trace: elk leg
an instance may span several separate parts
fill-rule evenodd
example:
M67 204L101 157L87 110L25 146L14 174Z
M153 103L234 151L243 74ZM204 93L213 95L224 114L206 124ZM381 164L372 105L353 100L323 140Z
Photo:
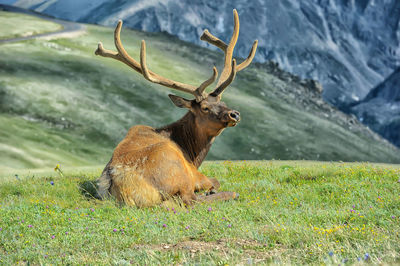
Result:
M190 206L194 204L196 202L197 198L195 194L193 193L188 193L182 194L181 192L181 198L183 202L186 206Z
M215 178L209 178L209 179L213 185L213 190L215 190L215 191L219 189L220 188L220 184L218 180Z
M224 201L238 198L239 196L239 194L235 192L220 192L206 196L202 195L198 195L197 198L197 202L207 202L220 201Z
M220 184L218 180L215 178L209 178L209 179L213 185L213 188L207 191L206 191L205 195L207 196L209 195L216 194L218 189L220 188Z
M204 175L200 173L199 173L197 181L195 185L195 191L197 192L203 190L209 191L212 190L216 190L220 188L220 184L218 180L214 178L209 178Z

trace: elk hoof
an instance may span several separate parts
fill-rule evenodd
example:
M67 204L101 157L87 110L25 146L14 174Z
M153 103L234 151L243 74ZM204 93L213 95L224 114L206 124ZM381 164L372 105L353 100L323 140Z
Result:
M205 195L208 196L214 194L218 193L217 192L216 190L212 189L211 190L206 192Z
M214 191L219 189L220 188L220 184L218 180L215 178L210 178L209 180L211 181L212 185L212 186L211 190L215 190Z

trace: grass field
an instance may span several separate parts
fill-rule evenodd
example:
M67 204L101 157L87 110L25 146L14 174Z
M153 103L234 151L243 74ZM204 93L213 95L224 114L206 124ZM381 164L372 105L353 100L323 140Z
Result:
M49 32L60 30L62 29L62 26L56 23L51 22L32 16L24 14L20 14L2 11L0 11L0 23L1 27L0 34L0 40L4 39L28 36L33 35Z
M14 172L19 176L10 175L0 183L0 264L32 263L57 264L126 264L130 263L153 264L233 264L262 263L317 264L400 263L400 165L321 163L306 161L282 161L234 162L206 162L200 170L207 175L217 177L223 185L221 189L240 192L239 200L197 205L192 208L166 206L142 209L120 206L112 200L102 201L93 198L91 184L99 175L102 169L98 168L70 171L64 169L63 177L59 172L40 174Z
M173 107L166 95L172 91L147 82L120 63L93 55L98 41L103 41L106 48L112 49L112 29L88 25L86 34L74 39L32 40L1 45L0 58L0 264L125 264L132 263L153 264L220 264L283 263L287 264L400 263L400 165L348 163L319 163L311 161L230 161L206 162L200 170L208 176L218 178L222 185L221 190L237 191L241 197L234 201L197 205L190 209L174 204L145 209L127 208L112 200L102 201L95 199L93 184L115 147L130 126L137 124L159 126L172 122L185 113ZM244 120L236 128L227 130L218 138L211 150L208 159L244 159L270 158L400 162L399 151L356 124L344 122L350 118L324 104L321 99L309 99L306 89L293 90L294 83L288 83L267 72L265 66L255 64L239 74L236 81L223 96L228 105L241 111ZM164 76L191 84L199 83L208 77L213 63L221 61L221 54L188 44L166 35L145 33L123 29L123 40L132 56L138 58L140 39L146 39L149 48L148 55L150 68ZM0 12L0 39L55 30L55 25L29 16ZM62 172L51 170L60 162ZM30 25L41 32L31 32Z

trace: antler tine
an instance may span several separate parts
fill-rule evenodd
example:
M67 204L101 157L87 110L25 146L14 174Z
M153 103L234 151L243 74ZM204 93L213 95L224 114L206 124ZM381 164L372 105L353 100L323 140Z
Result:
M108 50L103 47L102 43L99 43L95 54L100 56L112 58L122 62L141 74L148 80L155 83L174 89L188 93L194 95L197 101L200 101L206 97L204 93L205 88L215 81L218 74L215 68L212 77L204 82L198 87L197 87L168 79L157 74L148 69L146 62L146 45L144 40L142 40L140 54L140 64L128 54L123 46L120 38L120 34L122 26L122 22L123 21L119 20L114 32L114 42L118 53Z
M114 59L119 60L121 61L119 57L118 58L118 53L114 52L110 50L104 49L103 45L100 41L98 44L98 48L96 49L95 54L98 55L105 57L109 57Z
M154 83L157 83L163 85L163 81L162 80L158 80L152 76L150 74L146 64L146 45L144 40L143 39L141 44L140 59L140 63L142 71L143 76L148 80ZM204 90L215 81L218 75L218 72L215 66L213 68L213 73L211 77L205 81L192 93L195 97L197 102L199 102L208 96L204 94Z
M200 39L220 48L221 50L225 52L227 47L226 43L221 40L218 38L214 36L206 29L205 29Z
M218 97L218 100L220 100L223 92L227 86L229 86L235 78L237 71L236 63L236 59L233 59L232 62L230 75L228 77L224 82L217 86L217 88L209 95L216 97Z
M143 76L148 80L155 83L158 83L158 80L155 79L151 76L147 67L146 60L146 44L144 40L141 41L140 59L140 64Z
M229 43L226 47L224 51L225 55L224 60L224 67L221 74L216 87L210 95L215 96L220 100L222 96L222 93L226 87L230 85L233 81L236 75L237 70L236 69L236 60L234 59L232 60L234 48L237 42L238 38L240 25L239 20L238 14L236 9L233 10L234 20L234 27L231 39Z
M225 53L225 59L223 72L221 74L220 81L219 79L218 84L222 83L226 77L228 77L231 71L230 67L231 68L233 53L234 48L237 42L239 34L239 30L240 26L238 14L236 9L233 10L234 18L234 27L232 36Z
M218 75L218 72L216 67L214 65L213 69L213 73L211 77L207 80L202 83L197 89L198 95L203 97L205 98L206 96L204 94L204 90L215 81Z
M249 54L247 58L241 63L237 66L237 72L241 71L242 70L248 66L252 61L255 55L258 43L258 40L255 40L253 44Z
M211 95L218 95L221 99L221 95L224 89L234 80L236 73L242 70L248 66L252 61L255 55L257 47L258 41L254 41L253 45L247 58L243 62L236 66L235 62L235 69L236 70L232 71L232 64L233 51L238 39L240 25L239 20L238 14L236 9L233 10L234 20L234 28L232 36L230 41L228 45L224 42L210 33L208 30L204 30L204 31L200 39L209 43L221 49L225 53L224 62L224 66L217 84L217 87Z
M98 44L98 48L96 49L95 54L98 55L105 57L112 58L116 60L120 61L126 64L131 67L136 71L140 73L141 73L141 70L134 65L131 64L122 57L121 57L119 53L106 49L104 49L103 45L100 41Z
M122 20L119 20L115 30L114 33L114 42L118 52L119 56L124 59L125 62L136 71L140 73L142 73L139 63L136 60L129 56L129 55L124 48L121 42L120 38L120 34L122 26Z
M233 10L234 20L234 28L233 33L231 39L224 52L225 52L224 63L224 67L222 71L219 79L217 83L217 86L225 82L225 81L229 76L231 72L231 68L233 52L235 46L238 38L240 25L239 22L239 18L236 9Z
M210 33L206 28L200 38L200 39L218 47L225 53L224 63L224 67L222 71L219 79L217 85L218 86L224 82L228 77L231 71L231 65L233 53L234 48L236 44L238 38L240 25L237 11L234 8L233 12L234 18L234 28L232 36L230 41L228 45L224 42Z

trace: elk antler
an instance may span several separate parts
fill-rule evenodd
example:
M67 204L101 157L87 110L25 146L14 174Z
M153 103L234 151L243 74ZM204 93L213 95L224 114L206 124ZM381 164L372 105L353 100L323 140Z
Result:
M234 8L233 12L234 18L234 28L232 36L230 41L228 45L226 43L214 36L206 29L203 33L200 39L209 43L221 49L225 54L224 63L224 67L222 71L216 87L210 95L217 97L220 100L223 92L226 87L234 80L236 73L244 69L250 64L254 57L257 48L258 40L254 41L252 48L247 58L241 63L237 66L234 58L232 61L233 51L235 46L238 38L240 25L237 11Z
M168 79L153 72L147 68L146 59L146 45L144 40L142 40L140 54L140 64L128 54L121 43L120 36L122 25L122 21L120 20L117 25L114 34L114 40L116 48L118 52L114 52L110 50L104 49L102 43L100 42L94 54L111 58L121 61L139 73L143 75L145 79L158 84L194 95L197 102L199 102L209 96L203 91L216 80L218 73L216 67L213 67L213 73L210 78L197 87ZM214 36L206 29L203 33L200 39L218 47L225 53L224 62L224 66L216 87L210 95L216 97L220 100L223 92L227 86L229 86L236 76L236 73L247 67L253 59L255 54L258 42L256 39L254 42L248 57L243 62L236 66L236 60L232 59L233 55L233 51L237 41L239 33L239 18L236 9L233 10L234 18L234 30L230 41L228 45L221 40Z
M198 87L171 80L167 78L161 76L153 72L147 68L146 59L146 45L144 40L142 40L140 54L140 64L128 54L124 48L121 42L120 38L120 34L123 21L119 20L114 33L114 38L115 46L118 52L114 52L110 50L104 49L102 43L100 42L96 51L95 50L95 54L100 56L112 58L120 61L132 68L139 73L143 75L146 79L150 81L164 86L191 94L195 96L197 102L199 102L208 96L204 92L207 86L211 85L217 78L218 74L216 67L213 67L213 74L209 79L205 81Z

